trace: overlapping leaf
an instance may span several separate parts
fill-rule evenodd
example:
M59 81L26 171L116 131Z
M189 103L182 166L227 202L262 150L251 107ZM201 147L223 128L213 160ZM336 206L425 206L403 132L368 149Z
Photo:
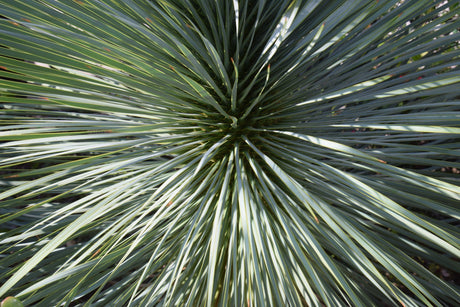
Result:
M448 1L208 1L168 0L28 1L10 0L0 5L1 185L0 196L0 296L13 295L30 305L152 306L157 305L314 306L451 305L460 300L460 290L451 281L460 253L458 224L460 197L459 179L460 111L458 66L460 61L459 6ZM447 275L437 274L432 267L448 267Z

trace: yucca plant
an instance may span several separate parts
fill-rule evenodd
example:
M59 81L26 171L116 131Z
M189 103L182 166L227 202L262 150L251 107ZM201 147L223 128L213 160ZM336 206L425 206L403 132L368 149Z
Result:
M459 197L460 142L459 7L457 1L251 0L2 0L0 7L0 75L1 107L0 298L13 295L26 305L41 306L173 306L453 306L460 301L460 291L455 282L460 265Z

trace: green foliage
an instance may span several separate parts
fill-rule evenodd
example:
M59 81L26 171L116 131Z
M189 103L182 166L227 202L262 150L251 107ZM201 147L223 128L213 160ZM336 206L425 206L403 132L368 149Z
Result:
M23 304L16 298L11 296L6 298L1 302L0 307L23 307Z
M450 278L460 270L459 189L460 143L459 7L447 1L280 0L276 1L144 0L7 0L0 5L0 153L0 297L13 294L27 305L166 306L375 306L394 305L413 306L454 305L460 301L460 291ZM450 279L429 268L448 268Z

